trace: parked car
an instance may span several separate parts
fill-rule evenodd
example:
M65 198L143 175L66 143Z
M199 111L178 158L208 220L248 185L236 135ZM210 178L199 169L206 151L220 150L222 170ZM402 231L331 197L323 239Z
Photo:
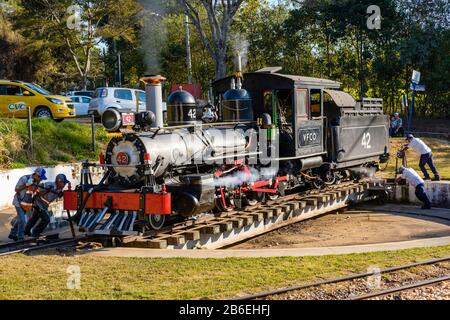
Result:
M72 96L71 99L73 101L77 116L88 116L89 114L89 105L92 99L91 97L83 96Z
M94 95L94 91L70 91L65 94L67 96L86 96L92 98Z
M95 91L94 96L89 105L89 114L94 114L95 118L100 118L107 109L116 109L122 112L146 111L146 95L144 91L135 89L125 88L104 88L99 88Z
M72 100L68 97L61 96L52 94L38 85L30 83L14 80L0 80L0 116L6 117L27 118L27 110L30 106L33 117L42 118L51 118L58 122L62 121L66 118L74 117L76 114Z

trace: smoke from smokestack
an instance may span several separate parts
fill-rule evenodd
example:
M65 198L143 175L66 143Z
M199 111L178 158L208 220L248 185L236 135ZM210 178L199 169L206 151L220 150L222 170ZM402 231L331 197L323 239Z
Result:
M241 69L243 70L235 70L238 71L242 71L246 68L248 61L249 42L248 41L244 36L238 33L234 33L230 37L234 52L236 56L240 55L241 59Z
M161 51L165 46L167 39L167 30L163 18L165 15L167 8L166 0L138 0L144 9L141 14L142 14L143 25L140 39L141 47L143 51L145 64L147 69L147 73L152 74L159 74L161 70L161 63L160 59Z

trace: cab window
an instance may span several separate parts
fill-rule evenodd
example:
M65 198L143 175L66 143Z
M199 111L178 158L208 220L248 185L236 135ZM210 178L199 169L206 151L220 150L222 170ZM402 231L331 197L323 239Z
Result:
M311 118L318 118L322 116L321 107L322 103L322 99L321 90L319 89L311 89L310 94Z
M308 119L309 115L308 105L307 98L307 90L296 90L296 98L297 116L300 118L304 119Z
M272 115L274 123L278 123L279 119L282 125L292 125L294 116L293 114L292 97L292 90L288 89L283 90L267 90L263 92L264 112ZM276 108L272 105L275 103L276 104Z
M115 98L123 100L128 100L132 101L133 99L132 95L131 90L121 89L117 89L116 91L115 89L114 96Z

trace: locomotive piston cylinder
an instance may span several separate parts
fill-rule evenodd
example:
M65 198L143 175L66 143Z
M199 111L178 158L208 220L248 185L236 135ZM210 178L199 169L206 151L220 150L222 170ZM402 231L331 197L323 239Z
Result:
M320 156L316 156L318 157L314 157L303 159L302 158L301 163L302 167L301 170L306 170L319 167L323 164L323 158Z

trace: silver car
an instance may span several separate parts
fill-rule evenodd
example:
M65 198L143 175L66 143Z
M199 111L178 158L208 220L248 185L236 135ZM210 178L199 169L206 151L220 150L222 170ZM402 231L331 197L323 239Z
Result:
M87 116L89 113L89 105L92 99L91 97L85 96L71 96L72 101L73 101L77 116Z
M121 112L127 112L146 111L146 95L144 91L135 89L125 88L116 88L108 87L110 88L103 87L105 88L99 88L95 91L94 96L89 105L89 114L94 114L94 116L100 118L107 109L116 109Z

